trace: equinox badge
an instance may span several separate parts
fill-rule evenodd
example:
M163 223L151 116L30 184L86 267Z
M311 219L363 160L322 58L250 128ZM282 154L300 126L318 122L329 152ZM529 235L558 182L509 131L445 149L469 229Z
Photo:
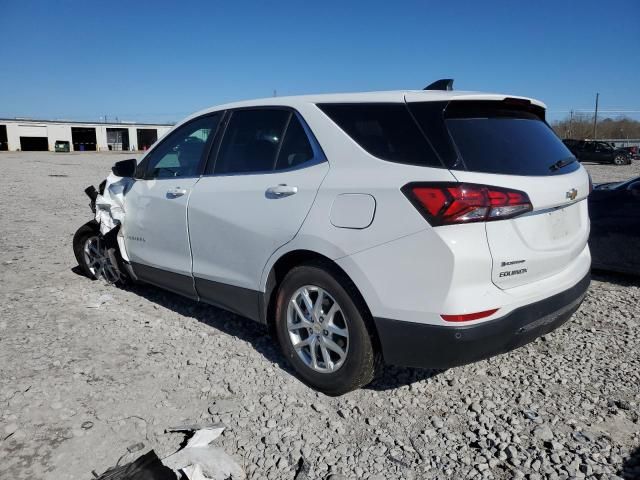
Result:
M577 196L577 191L575 188L568 191L566 193L566 198L574 201Z

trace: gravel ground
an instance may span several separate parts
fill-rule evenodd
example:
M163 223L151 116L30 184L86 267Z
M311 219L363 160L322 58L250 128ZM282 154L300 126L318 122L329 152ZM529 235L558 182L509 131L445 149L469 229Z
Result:
M125 156L103 154L2 153L0 159L2 169L0 227L0 479L88 479L114 465L132 443L142 442L162 457L176 450L184 437L163 432L166 427L185 421L221 420L229 427L215 444L234 456L251 478L295 479L338 478L617 478L640 478L639 279L598 274L583 305L567 326L516 351L487 361L442 372L387 367L373 385L335 399L314 392L295 378L264 328L242 318L150 287L116 288L75 274L71 242L75 229L91 217L83 187L100 182L113 162ZM596 182L625 179L640 174L640 161L631 166L588 166ZM141 451L125 455L120 463L139 457Z

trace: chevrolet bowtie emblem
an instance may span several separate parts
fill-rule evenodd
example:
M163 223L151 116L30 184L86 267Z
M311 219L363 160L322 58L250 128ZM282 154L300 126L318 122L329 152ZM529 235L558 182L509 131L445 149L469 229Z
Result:
M571 189L571 190L566 192L566 198L574 201L577 196L577 192L578 193L576 189Z

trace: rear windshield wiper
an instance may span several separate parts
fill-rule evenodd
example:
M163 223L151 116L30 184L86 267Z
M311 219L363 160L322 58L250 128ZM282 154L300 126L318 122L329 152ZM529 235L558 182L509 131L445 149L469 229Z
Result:
M566 166L571 164L577 161L575 157L567 157L569 158L562 159L549 166L549 170L551 171L555 171Z

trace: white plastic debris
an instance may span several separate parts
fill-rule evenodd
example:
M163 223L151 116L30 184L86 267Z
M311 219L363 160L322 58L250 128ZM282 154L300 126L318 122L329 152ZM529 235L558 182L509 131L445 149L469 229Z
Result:
M102 294L98 299L96 303L87 305L87 308L100 308L102 305L107 303L113 300L112 296L108 294Z
M183 449L163 459L161 463L174 470L177 474L182 473L190 480L209 480L246 479L245 473L235 460L221 449L208 445L224 431L224 426L211 425L213 426L196 430ZM178 427L170 430L188 431L192 429L187 426L182 428Z
M111 174L107 177L105 188L103 194L97 196L95 204L96 208L95 220L99 223L101 233L104 235L123 222L125 216L124 203L124 197L134 181L132 178L124 178Z
M182 469L182 473L190 480L208 480L204 474L200 465L196 464L197 465L191 465Z

